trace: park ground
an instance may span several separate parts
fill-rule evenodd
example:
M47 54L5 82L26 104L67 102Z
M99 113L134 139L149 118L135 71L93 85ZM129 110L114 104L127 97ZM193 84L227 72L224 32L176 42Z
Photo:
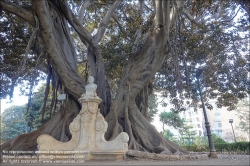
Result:
M218 158L211 158L202 160L198 159L192 160L188 160L168 161L155 160L143 159L136 159L138 160L133 159L129 159L129 158L123 161L86 161L83 163L78 164L74 163L66 164L25 164L31 166L36 166L61 165L65 166L70 165L70 166L85 165L83 166L94 165L99 166L106 165L113 166L118 165L118 166L122 165L139 166L149 165L153 166L162 165L168 166L167 165L206 165L208 166L213 165L222 165L233 166L237 165L242 166L249 166L250 164L250 155L235 155L229 154L231 155L222 154L218 154ZM21 164L14 164L8 163L10 164L5 164L1 163L0 165L3 166L10 166L10 165L14 166L19 165L23 165Z

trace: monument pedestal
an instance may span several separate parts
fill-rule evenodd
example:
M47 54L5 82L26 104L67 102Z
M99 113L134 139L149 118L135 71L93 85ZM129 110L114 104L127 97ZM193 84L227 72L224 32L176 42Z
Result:
M82 105L81 111L69 126L70 131L72 135L72 139L67 142L61 142L46 134L39 136L37 140L38 146L37 146L40 152L40 156L42 156L43 152L50 151L52 155L57 154L58 155L62 153L71 152L75 155L78 154L82 154L82 156L85 156L85 160L89 160L93 159L98 160L98 159L105 160L105 159L112 160L119 160L124 158L125 154L128 149L128 145L127 143L129 139L128 134L124 132L120 133L114 140L110 141L105 141L104 135L107 130L108 125L98 108L98 104L101 103L101 99L97 95L95 91L97 87L93 82L93 77L89 76L89 84L86 85L86 93L80 97L79 101ZM66 156L66 154L63 155Z
M122 151L90 151L90 153L88 153L85 155L85 159L88 160L121 160L125 159L125 153L122 149Z

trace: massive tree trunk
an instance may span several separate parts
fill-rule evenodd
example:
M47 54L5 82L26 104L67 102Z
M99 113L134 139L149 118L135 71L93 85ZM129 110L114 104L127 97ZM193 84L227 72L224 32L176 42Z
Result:
M44 50L48 53L48 57L49 65L51 64L53 69L57 74L61 83L64 87L64 93L68 95L64 105L62 105L57 114L48 122L43 126L37 130L33 132L26 134L21 135L15 139L2 145L0 148L10 150L32 150L36 149L37 144L36 140L38 136L45 133L51 135L57 139L61 141L68 141L71 136L69 132L69 124L75 117L78 113L80 109L80 105L77 100L84 91L84 87L85 83L77 74L77 64L76 55L73 43L66 20L62 14L56 10L57 6L51 0L50 2L44 1L33 1L33 8L35 12L33 19L35 20L34 16L39 20L39 24L40 28L39 34L43 44ZM8 8L10 4L0 4L4 7ZM10 12L15 12L15 10L11 11L12 8L10 8ZM16 13L20 10L16 9ZM27 12L26 15L31 14ZM22 13L26 11L20 12Z
M137 96L142 89L148 85L153 78L155 74L166 58L169 48L167 36L170 24L170 4L165 1L156 1L156 15L154 24L149 34L145 38L143 47L137 50L132 57L133 57L126 68L126 70L122 78L118 93L112 104L110 112L106 118L109 124L108 132L106 133L106 137L110 139L114 138L121 130L126 131L129 135L130 140L129 143L129 148L133 149L146 150L146 151L159 153L163 151L170 153L183 153L185 151L175 144L165 139L156 130L146 119L139 110L135 101Z
M145 151L160 153L158 152L166 151L172 153L180 152L184 152L179 146L171 142L164 139L156 130L146 119L139 110L135 102L135 97L150 81L167 56L168 46L165 36L165 30L163 20L163 16L161 12L156 14L156 21L151 31L145 40L144 46L136 52L136 54L127 67L121 82L118 94L112 105L110 114L106 118L112 128L110 127L108 128L107 137L111 135L110 139L115 136L120 132L119 125L121 125L123 130L124 130L129 134L130 140L129 144L129 148L134 149L147 150ZM162 10L162 6L161 1L157 1L156 5ZM114 125L116 129L112 129ZM112 118L115 116L117 118Z
M105 75L104 64L101 51L98 45L105 31L105 29L112 14L121 2L121 0L117 0L110 9L103 19L96 35L92 37L82 26L77 18L71 12L65 0L51 1L45 1L32 0L34 14L26 11L18 12L9 7L7 3L0 2L4 10L11 12L20 16L33 25L35 24L35 16L39 20L40 34L44 49L48 54L48 58L60 81L65 88L65 92L68 96L65 107L60 110L49 122L37 130L31 133L22 135L10 142L4 144L1 148L8 150L32 150L36 149L36 138L43 133L49 134L61 141L66 141L71 138L68 129L69 124L79 111L81 107L77 101L84 91L85 82L77 75L77 68L76 55L66 20L71 24L75 31L79 34L80 38L87 48L88 62L90 73L94 77L98 87L97 94L103 101L100 106L101 112L106 118L109 125L108 130L105 136L108 140L112 139L122 131L128 132L130 138L129 143L129 148L132 149L142 150L159 153L163 151L171 153L184 152L179 146L163 138L141 113L138 108L135 101L137 96L141 90L151 82L155 74L167 56L168 48L168 38L169 28L171 21L174 17L175 12L172 6L172 17L170 17L170 6L169 1L155 0L156 10L156 14L154 23L150 31L145 37L143 46L135 51L131 57L122 78L117 95L110 107L110 90ZM19 9L13 5L12 8ZM34 17L29 16L33 14Z

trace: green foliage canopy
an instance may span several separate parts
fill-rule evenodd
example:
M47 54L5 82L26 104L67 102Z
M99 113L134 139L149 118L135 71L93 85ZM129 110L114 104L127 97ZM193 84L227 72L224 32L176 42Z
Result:
M26 109L25 106L12 106L4 110L4 111L1 116L1 142L4 141L6 141L14 138L21 134L26 132L28 131L28 127L27 123L25 119L25 113Z
M236 1L193 1L190 5L190 1L186 1L186 8L187 14L184 10L184 15L180 14L175 27L172 31L171 49L170 56L156 75L155 86L164 91L163 96L171 98L171 102L175 105L175 109L180 111L186 109L182 107L184 99L191 99L189 106L201 107L197 82L196 73L198 69L203 70L203 74L199 77L204 100L208 109L213 109L209 103L209 99L217 99L216 103L219 108L223 106L228 107L228 110L234 110L239 99L246 97L250 93L249 80L247 74L249 71L249 33L249 22L248 15L241 6L237 5ZM218 12L228 8L224 12L219 14Z
M249 107L250 109L249 99L246 98L242 100L238 103L237 107L238 117L240 120L239 126L237 126L237 128L243 131L248 134L250 133L250 111Z
M207 106L209 107L208 100L217 98L217 107L227 106L229 110L236 109L236 105L239 99L244 98L249 91L249 78L247 78L247 72L249 69L249 49L247 44L249 39L249 16L247 12L247 2L242 4L243 1L196 1L186 0L183 9L178 12L175 24L171 25L169 39L171 50L161 68L155 76L155 80L152 80L155 89L164 91L164 97L169 96L177 111L182 109L180 101L190 97L192 106L199 106L199 98L195 73L198 67L204 71L200 78L203 91L203 95ZM35 33L35 38L30 40L36 26L31 27L19 17L3 11L0 17L1 26L0 41L0 62L1 70L0 75L1 81L0 98L4 98L12 95L15 85L27 83L28 89L22 88L22 92L24 92L28 95L32 95L32 89L42 77L42 73L49 74L49 69L50 65L45 52L41 46L39 37ZM141 46L142 39L152 24L155 15L154 4L151 0L144 0L145 7L141 16L137 1L124 1L117 9L114 15L110 20L103 38L97 47L101 48L105 64L105 70L113 95L117 92L117 87L126 65L133 56L133 49ZM105 3L99 3L97 1L87 9L81 22L88 32L95 32L99 26L100 20L113 2ZM87 48L81 43L75 32L71 29L71 33L74 39L74 43L78 58L79 69L79 76L88 69L86 62ZM71 0L67 2L76 16L81 4L80 1ZM11 0L17 5L30 7L31 1L25 1ZM26 49L29 42L30 44L30 49ZM86 73L82 75L86 78Z
M143 113L145 118L150 122L152 122L154 120L154 116L157 114L158 110L158 108L157 95L155 95L154 93L148 96L148 105L146 110L144 112L142 109L142 113Z
M29 106L29 111L27 112L26 110L25 115L25 119L32 131L37 129L47 122L55 113L58 110L55 108L49 108L51 107L52 93L49 93L48 95L48 99L46 102L46 107L44 111L42 111L44 104L44 99L45 95L46 84L42 84L42 86L38 88L37 92L34 92L32 95L32 99ZM54 106L53 104L52 107ZM43 121L41 120L43 119ZM43 118L42 117L43 115Z
M160 116L160 121L164 124L170 126L172 126L176 128L179 127L183 127L184 123L184 119L181 119L179 115L173 110L169 111L171 112L167 112L165 111L160 113L159 118Z
M193 126L186 123L184 123L183 127L179 129L179 132L181 136L182 143L185 144L189 145L192 144L195 138L196 132L193 128Z

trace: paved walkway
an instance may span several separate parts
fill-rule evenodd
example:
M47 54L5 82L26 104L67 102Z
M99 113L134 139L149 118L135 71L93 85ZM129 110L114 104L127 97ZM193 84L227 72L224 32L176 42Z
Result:
M90 166L94 165L98 166L107 165L111 166L116 165L120 166L124 165L137 166L152 165L150 166L165 165L214 165L219 165L236 166L234 165L249 166L250 164L250 155L225 155L218 154L218 159L192 160L170 161L149 160L134 160L116 161L86 161L83 163L77 164L73 163L67 164L27 164L24 165L31 166L38 166L61 165L65 166L70 165L75 165L73 166L81 165L86 166L90 165ZM5 164L1 163L0 165L3 166L10 166L10 165L14 166L19 165L19 166L24 164L14 164L8 163L10 164Z

